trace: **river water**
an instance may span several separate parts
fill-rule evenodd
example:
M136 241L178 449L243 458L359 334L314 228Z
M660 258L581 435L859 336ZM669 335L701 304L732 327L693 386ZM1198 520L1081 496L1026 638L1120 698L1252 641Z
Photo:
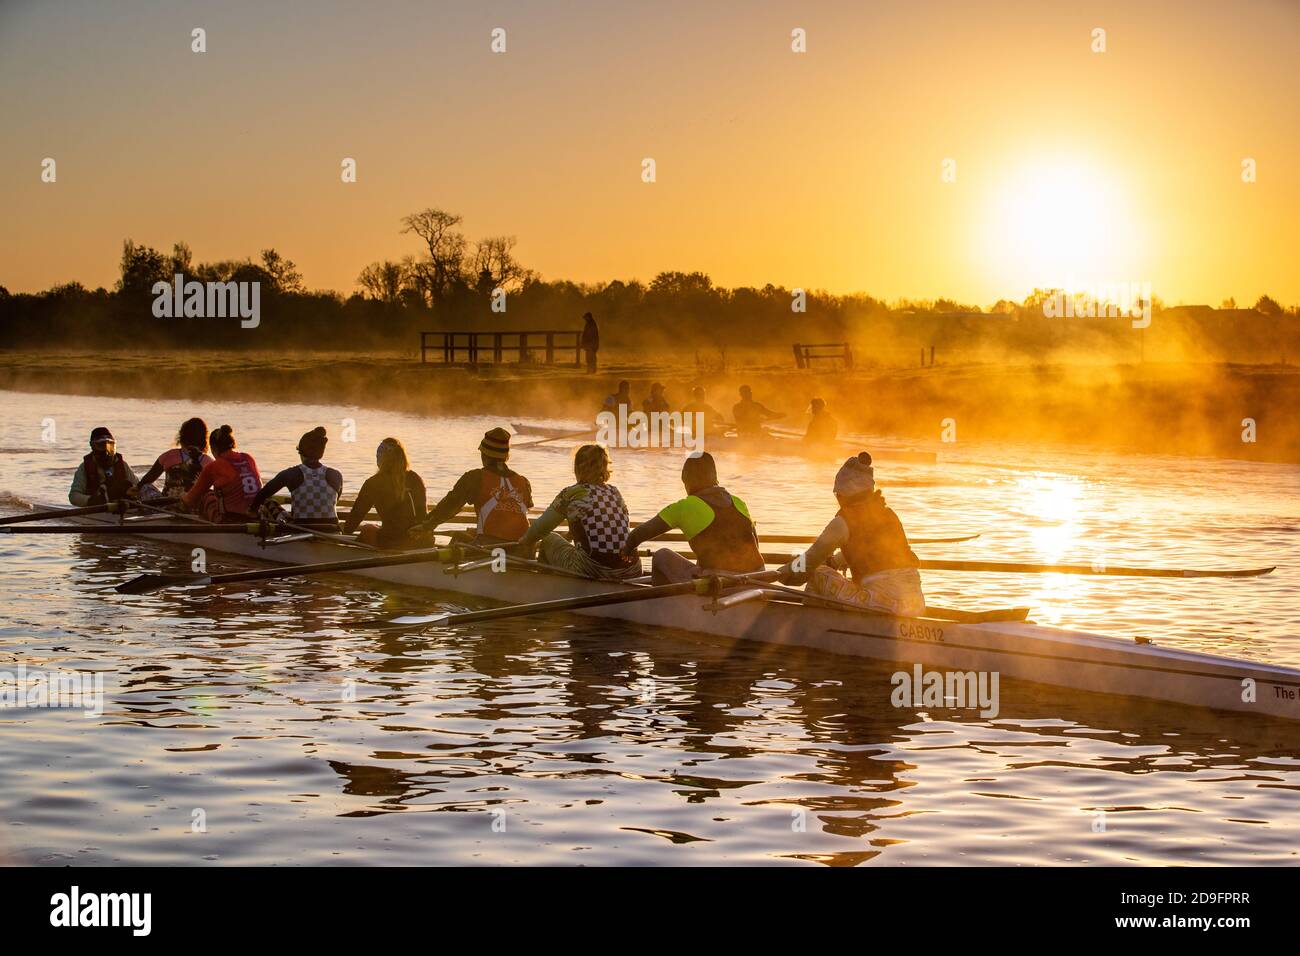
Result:
M37 864L821 863L826 864L1296 864L1300 850L1300 726L1026 685L1002 687L1000 714L892 707L882 665L566 615L505 621L394 642L357 626L381 614L459 605L454 598L339 577L121 597L110 586L141 571L183 568L189 552L142 539L7 536L0 540L0 670L76 669L104 675L105 713L33 707L0 710L0 860ZM969 544L916 546L921 556L1210 567L1279 565L1268 577L1207 580L925 573L929 602L968 608L1029 605L1035 621L1300 667L1300 467L960 442L938 446L940 466L877 463L877 482L913 537L981 532ZM0 512L62 501L91 427L109 424L126 458L142 471L190 414L231 425L266 477L294 462L297 436L321 423L333 436L327 457L353 493L370 470L379 439L400 436L435 498L477 460L476 441L495 418L436 419L325 405L210 404L0 393ZM723 484L747 501L763 532L814 532L833 514L832 467L767 456L722 458ZM614 479L638 519L680 494L677 455L616 451ZM518 451L512 463L532 481L540 507L571 477L571 445ZM252 564L217 555L220 571ZM355 423L356 442L341 441L346 419Z

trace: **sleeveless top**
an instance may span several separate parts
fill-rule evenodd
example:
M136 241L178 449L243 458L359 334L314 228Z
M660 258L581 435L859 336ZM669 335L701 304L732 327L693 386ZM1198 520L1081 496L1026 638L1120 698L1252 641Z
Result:
M511 477L483 467L480 472L480 485L473 503L477 518L477 532L479 536L487 536L504 540L517 540L527 532L529 527L527 504L523 495L516 487Z
M855 581L860 581L866 576L888 570L919 567L919 561L910 547L900 520L882 501L879 508L842 510L837 513L845 522L849 530L849 539L841 548Z
M629 516L627 507L617 487L609 484L577 483L561 491L552 507L565 515L573 544L600 566L618 569L624 568L640 560L621 553L629 535Z
M310 521L338 522L336 508L338 497L336 490L326 481L326 474L329 468L323 464L314 469L305 464L299 464L303 478L302 482L295 488L291 490L291 520L295 522Z
M743 572L762 571L764 564L758 545L754 526L743 501L719 487L713 487L679 501L660 512L659 517L673 527L679 528L686 534L699 566L704 569Z
M163 495L167 497L178 497L190 489L201 472L213 459L205 453L193 454L198 449L172 448L159 455L154 467L161 469L164 477Z

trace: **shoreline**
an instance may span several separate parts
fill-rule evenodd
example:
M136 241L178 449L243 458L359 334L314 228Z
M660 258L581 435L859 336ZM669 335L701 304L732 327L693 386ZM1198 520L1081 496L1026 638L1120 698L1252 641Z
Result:
M0 390L93 396L342 404L430 416L488 414L513 419L590 419L619 379L629 379L635 399L646 395L652 382L663 382L675 407L686 402L695 384L706 384L710 403L727 413L740 384L751 384L758 400L787 415L780 425L801 429L809 397L823 397L845 433L871 433L914 442L942 453L945 421L955 425L956 441L1048 442L1113 450L1279 463L1300 463L1300 417L1286 412L1300 408L1300 368L1287 365L943 365L913 368L812 371L758 364L721 370L615 361L592 376L574 368L507 365L474 370L423 364L409 356L312 354L291 359L268 353L238 354L231 359L179 352L120 355L7 351L0 353ZM1244 419L1255 420L1255 442L1243 441Z

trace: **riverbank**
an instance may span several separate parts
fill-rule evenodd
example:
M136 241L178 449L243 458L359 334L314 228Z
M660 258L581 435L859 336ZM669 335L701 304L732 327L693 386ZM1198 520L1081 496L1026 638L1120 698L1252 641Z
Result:
M694 384L706 385L710 403L727 413L740 384L751 384L759 401L786 414L785 424L801 428L809 397L824 397L843 431L893 435L941 449L946 433L957 440L1052 441L1127 451L1300 463L1300 368L1287 365L964 365L840 371L802 371L776 364L738 365L724 371L637 362L638 356L616 356L594 376L575 369L509 365L472 370L425 365L407 355L303 353L290 357L265 353L58 353L7 351L0 354L0 390L145 398L283 402L329 402L426 415L492 414L508 418L589 418L619 378L628 379L638 400L659 380L675 405L686 401Z

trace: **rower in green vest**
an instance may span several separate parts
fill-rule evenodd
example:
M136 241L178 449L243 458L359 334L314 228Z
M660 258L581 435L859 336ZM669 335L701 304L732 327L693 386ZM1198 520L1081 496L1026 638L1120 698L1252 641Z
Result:
M686 582L701 571L755 572L764 570L764 565L754 525L744 501L719 486L715 460L708 452L686 458L681 476L687 496L669 505L630 534L623 549L625 555L636 557L638 546L673 529L682 530L697 557L698 565L671 549L663 548L654 552L651 566L653 583L658 584Z

